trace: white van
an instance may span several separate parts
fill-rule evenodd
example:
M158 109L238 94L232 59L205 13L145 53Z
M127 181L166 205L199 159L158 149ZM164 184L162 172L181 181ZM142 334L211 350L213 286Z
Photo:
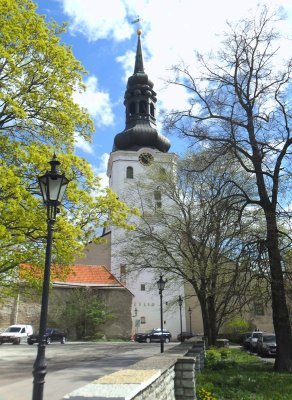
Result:
M5 331L0 334L0 346L4 343L20 344L20 343L22 339L26 342L28 336L32 334L33 334L33 329L31 325L16 324L8 327Z

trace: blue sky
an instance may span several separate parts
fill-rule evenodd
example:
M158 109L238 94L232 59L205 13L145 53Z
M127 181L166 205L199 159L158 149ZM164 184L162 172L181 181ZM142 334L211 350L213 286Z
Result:
M158 94L158 109L182 108L187 100L186 94L173 87L165 87L165 81L169 75L171 66L183 60L188 65L192 64L195 50L206 52L217 48L222 38L222 34L226 28L226 20L233 21L249 15L256 2L252 0L205 0L201 2L194 0L49 0L35 0L38 6L37 12L57 21L68 23L68 32L62 36L62 41L71 46L75 57L80 60L88 72L84 80L87 85L86 93L75 97L76 101L88 109L95 123L96 130L92 144L76 139L76 152L90 162L97 173L106 181L106 165L115 134L123 130L125 125L123 99L127 77L133 73L134 61L137 39L136 31L139 25L130 23L139 16L142 20L140 24L143 30L142 41L145 69L154 84L154 89ZM289 18L283 23L281 29L292 38L292 0L268 0L269 7L283 6ZM189 146L187 142L171 136L170 138L172 145L170 151L181 153ZM289 48L283 46L286 56L291 55L291 43ZM158 114L158 128L162 131Z

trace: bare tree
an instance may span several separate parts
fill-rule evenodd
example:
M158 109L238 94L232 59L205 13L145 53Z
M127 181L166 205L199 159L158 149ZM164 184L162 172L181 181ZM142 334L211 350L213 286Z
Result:
M122 254L130 270L150 269L164 272L169 280L173 279L173 284L177 285L179 281L190 284L193 290L193 295L198 298L202 313L204 333L210 344L214 344L220 328L229 320L240 312L253 295L250 283L253 275L248 272L247 264L242 258L245 249L244 232L250 222L239 222L239 205L242 200L241 193L232 185L225 182L229 175L233 176L236 172L229 166L218 163L202 173L195 174L186 170L191 166L202 162L202 157L188 157L181 164L176 177L164 171L157 172L147 183L139 183L131 191L132 200L143 211L135 231L130 233L130 246L127 237Z
M292 139L290 131L291 117L291 60L284 62L277 57L279 50L278 44L279 34L274 28L278 20L277 13L270 14L266 8L261 8L255 18L243 20L234 25L229 24L229 31L226 35L222 48L216 56L212 55L207 60L202 56L198 56L200 71L197 75L190 72L190 68L175 66L176 77L172 83L186 88L192 98L189 109L181 111L175 111L166 117L166 127L172 131L177 130L180 135L193 138L195 143L213 144L214 152L210 163L229 152L233 153L243 169L254 176L257 196L250 196L238 183L233 182L245 198L242 208L243 213L246 206L254 205L264 212L266 235L263 243L268 255L271 280L271 288L273 315L273 322L277 340L277 354L274 368L279 371L292 371L292 346L291 327L285 293L284 277L282 267L280 245L281 235L280 220L287 205L281 194L290 183L291 149Z

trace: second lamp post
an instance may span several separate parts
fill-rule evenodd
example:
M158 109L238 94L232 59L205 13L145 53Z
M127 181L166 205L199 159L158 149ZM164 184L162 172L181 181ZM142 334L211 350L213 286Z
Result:
M161 330L160 344L161 346L161 353L165 352L164 351L164 347L163 328L163 298L162 293L165 287L165 285L166 281L164 281L162 275L160 275L160 279L157 281L157 285L159 290L160 300L160 312Z
M188 313L189 311L189 319L190 331L191 336L192 334L192 325L191 318L192 310L189 306Z
M182 310L183 298L182 300L181 296L179 296L178 301L179 306L180 310L180 342L183 342L183 338L182 325Z

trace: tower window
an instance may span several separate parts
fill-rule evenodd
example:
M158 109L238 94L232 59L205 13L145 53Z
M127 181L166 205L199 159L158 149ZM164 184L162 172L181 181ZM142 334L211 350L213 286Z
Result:
M254 305L254 315L261 316L263 316L265 314L264 311L264 307L262 302L255 302Z
M154 116L154 106L152 102L150 105L150 113L153 118Z
M133 171L133 167L127 167L126 173L126 177L129 179L133 179L134 175Z
M129 112L130 116L134 115L136 110L135 109L135 103L133 102L131 102L129 108Z
M120 278L121 282L125 284L126 282L126 265L124 264L120 264Z
M161 191L159 187L156 187L158 188L154 191L154 195L155 207L157 209L162 207L161 195Z
M139 106L139 113L142 114L146 114L147 112L147 103L144 101L140 101Z

